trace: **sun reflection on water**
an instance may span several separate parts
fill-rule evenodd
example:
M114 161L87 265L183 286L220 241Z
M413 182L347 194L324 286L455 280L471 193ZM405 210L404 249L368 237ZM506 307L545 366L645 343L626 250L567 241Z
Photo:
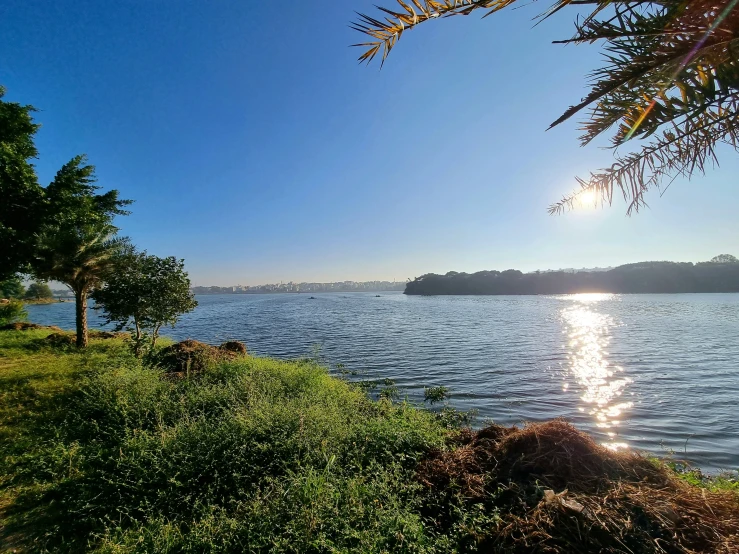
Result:
M578 407L579 411L589 413L595 420L595 425L603 430L610 439L604 445L614 450L627 447L626 443L614 441L616 434L613 430L618 426L625 412L633 406L632 402L621 400L623 393L632 380L623 375L623 368L609 365L607 348L610 341L610 330L617 324L611 316L594 310L593 303L614 298L611 294L593 293L574 295L567 298L575 302L561 311L569 341L567 345L569 370L577 385L583 405ZM566 384L562 390L568 390Z

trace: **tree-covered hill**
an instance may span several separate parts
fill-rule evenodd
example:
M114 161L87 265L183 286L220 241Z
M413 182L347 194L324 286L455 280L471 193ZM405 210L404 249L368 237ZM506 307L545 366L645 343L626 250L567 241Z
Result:
M583 271L573 272L563 271L524 273L517 270L493 271L482 271L471 274L451 271L444 275L427 274L407 283L405 294L428 295L507 295L562 294L592 292L623 293L674 293L739 292L739 263L712 261L699 263L655 262L643 262L623 265L607 271Z

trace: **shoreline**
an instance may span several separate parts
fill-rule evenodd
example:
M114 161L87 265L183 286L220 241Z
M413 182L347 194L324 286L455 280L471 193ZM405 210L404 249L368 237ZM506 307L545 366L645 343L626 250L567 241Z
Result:
M346 551L423 551L428 553L485 551L520 552L522 537L529 546L560 553L628 547L634 553L652 553L655 538L667 547L708 553L739 545L739 484L729 476L711 477L638 454L611 452L560 419L519 428L490 425L473 432L449 405L427 409L404 402L387 389L371 400L360 386L333 375L313 360L280 361L236 352L186 375L171 373L165 357L154 367L135 360L120 336L99 333L83 353L63 341L45 339L54 329L31 329L0 332L2 359L0 413L19 416L0 419L4 440L1 453L10 463L0 470L0 481L10 484L0 491L4 528L0 530L0 544L12 539L15 547L55 549L63 543L77 550L103 552L202 551L210 543L229 553L284 541L298 551L314 550L315 541ZM34 418L25 417L25 406L34 406ZM48 511L51 497L62 509Z

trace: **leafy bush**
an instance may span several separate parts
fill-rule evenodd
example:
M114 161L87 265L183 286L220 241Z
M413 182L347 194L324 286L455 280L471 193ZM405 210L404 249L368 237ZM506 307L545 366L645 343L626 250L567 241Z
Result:
M434 387L426 387L424 390L424 400L432 404L445 400L449 398L449 392L448 387L442 386L438 386Z
M430 413L385 399L374 403L357 387L330 376L326 369L311 361L284 362L257 358L243 358L216 366L192 379L173 379L133 361L86 376L67 413L60 442L75 446L73 478L60 479L47 494L44 501L63 500L64 510L55 522L46 522L41 540L49 550L80 550L100 543L101 552L228 551L262 551L283 552L372 551L417 551L427 540L418 514L413 473L419 459L431 449L442 447L446 432Z
M0 304L0 325L3 325L20 321L25 321L28 315L24 307L23 302L12 300L8 302Z
M0 298L13 299L21 299L25 293L25 288L22 283L21 279L17 276L13 276L13 277L0 281Z

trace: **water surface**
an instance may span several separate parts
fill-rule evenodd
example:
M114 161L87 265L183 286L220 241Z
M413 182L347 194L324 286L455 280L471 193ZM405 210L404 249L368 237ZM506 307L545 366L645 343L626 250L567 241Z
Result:
M635 448L661 454L671 451L708 470L739 468L739 294L508 296L406 296L399 293L339 293L310 295L300 294L198 296L199 307L166 333L176 339L192 338L214 343L230 339L245 341L252 353L291 358L313 353L318 345L322 356L332 364L341 363L369 378L393 377L413 401L422 399L424 386L445 385L452 390L451 404L460 409L478 409L480 422L489 419L505 425L564 417L611 448ZM32 321L74 328L74 311L72 303L28 306ZM100 325L91 314L90 326Z

